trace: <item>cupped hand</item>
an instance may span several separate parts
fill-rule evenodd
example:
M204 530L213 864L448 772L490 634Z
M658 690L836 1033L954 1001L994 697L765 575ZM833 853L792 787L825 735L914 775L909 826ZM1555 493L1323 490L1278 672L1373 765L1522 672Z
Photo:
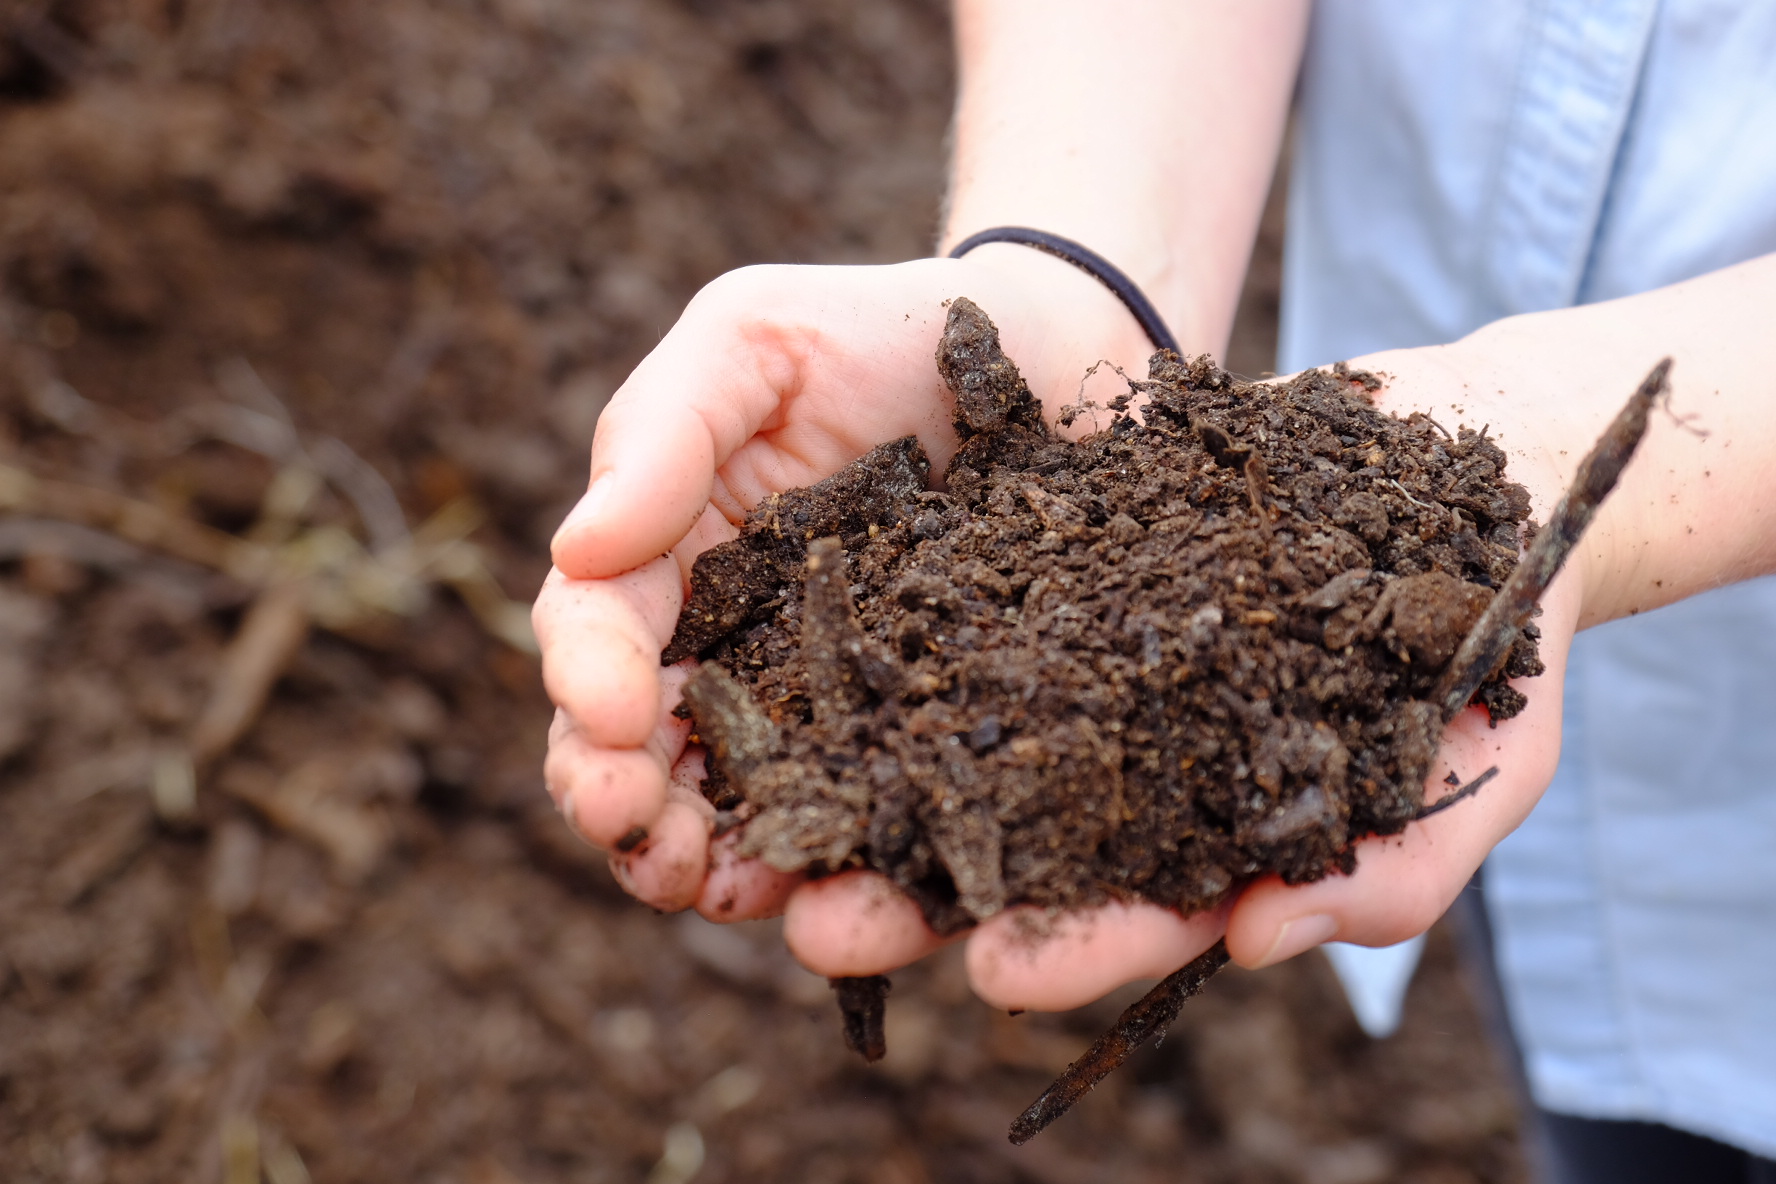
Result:
M1500 771L1475 796L1389 837L1372 837L1358 845L1356 873L1291 888L1272 876L1247 886L1231 909L1226 936L1232 959L1252 969L1277 963L1331 939L1372 946L1390 945L1424 932L1446 911L1492 849L1524 821L1554 775L1560 748L1564 675L1572 638L1581 623L1586 564L1573 561L1557 577L1541 600L1539 653L1546 670L1538 677L1513 681L1529 700L1522 714L1493 726L1483 708L1470 707L1449 723L1424 789L1427 804L1455 791L1446 777L1465 784L1494 766ZM1492 334L1483 333L1453 345L1383 353L1353 360L1352 366L1381 374L1385 384L1374 397L1379 408L1403 417L1419 410L1450 426L1484 427L1509 456L1506 477L1528 487L1536 519L1546 523L1580 460L1621 404L1604 399L1576 400L1571 390L1547 391L1548 378L1528 368L1514 368Z
M950 401L932 362L947 299L967 294L994 316L1007 352L1051 409L1076 397L1085 368L1105 357L1137 373L1149 348L1124 312L1068 266L1019 247L990 247L963 261L934 260L877 268L755 268L732 274L706 289L617 394L598 424L589 491L555 536L555 567L534 609L547 687L558 708L545 774L550 791L572 827L611 854L617 876L632 894L661 910L692 908L717 921L785 914L785 941L809 969L832 976L888 972L943 945L912 903L875 874L849 873L809 883L735 856L736 835L714 836L714 811L697 790L702 756L672 712L687 671L658 665L675 625L691 563L702 550L733 537L747 510L771 493L817 481L882 441L915 432L940 472L954 448ZM1427 801L1495 764L1501 773L1476 797L1394 835L1360 844L1357 873L1291 889L1272 878L1249 885L1228 908L1188 917L1142 902L1059 916L1020 906L991 919L969 933L966 960L974 990L997 1007L1053 1010L1081 1005L1133 979L1166 975L1225 935L1235 960L1253 968L1282 960L1329 939L1386 945L1424 931L1447 908L1488 851L1525 817L1551 777L1559 748L1561 679L1580 597L1570 572L1545 597L1541 649L1548 672L1523 686L1530 707L1493 729L1477 708L1452 721L1427 786ZM1421 349L1364 360L1392 377L1377 399L1387 410L1436 414L1492 423L1544 520L1564 484L1555 441L1530 429L1520 400L1479 398L1461 387L1472 357Z
M691 564L704 549L735 536L745 513L770 494L816 482L884 440L916 433L939 472L955 449L951 398L936 373L935 354L949 298L968 295L989 310L1032 388L1055 408L1079 396L1082 376L1100 358L1140 374L1150 348L1132 318L1096 282L1057 260L1022 247L994 245L959 260L925 260L888 267L758 267L731 273L706 288L614 396L595 432L589 490L559 529L552 548L555 564L532 613L543 652L545 684L558 709L544 771L549 790L569 823L588 841L611 852L615 873L630 892L659 909L695 908L713 919L733 921L781 912L800 880L735 857L735 835L714 835L714 812L697 790L702 754L688 746L689 726L672 715L687 669L660 669L659 657L675 626ZM896 927L911 905L881 915L882 883L866 878L876 896L846 896L846 877L803 888L789 925L797 953L816 970L846 962L885 968L919 956L940 942L923 924ZM1101 379L1121 387L1106 367Z

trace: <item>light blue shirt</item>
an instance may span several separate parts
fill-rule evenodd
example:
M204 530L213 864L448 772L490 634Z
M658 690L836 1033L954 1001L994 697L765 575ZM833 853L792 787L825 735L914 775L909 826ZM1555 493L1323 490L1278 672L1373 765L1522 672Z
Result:
M1385 348L1449 342L1498 317L1635 294L1776 250L1776 1L1754 0L1320 0L1301 84L1285 265L1279 370L1287 371ZM1776 1157L1776 579L1733 586L1579 636L1566 685L1566 737L1559 772L1541 805L1489 859L1487 889L1508 1003L1538 1102L1560 1113L1663 1121Z

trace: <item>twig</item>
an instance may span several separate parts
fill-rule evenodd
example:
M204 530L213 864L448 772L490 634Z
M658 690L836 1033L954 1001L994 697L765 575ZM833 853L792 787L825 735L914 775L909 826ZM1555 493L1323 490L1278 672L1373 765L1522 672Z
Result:
M835 992L842 1016L844 1036L847 1046L871 1063L878 1061L886 1054L884 1033L885 999L892 985L885 975L861 977L842 977L829 979L829 983Z
M1209 979L1230 960L1224 941L1218 941L1212 948L1165 979L1122 1013L1114 1026L1098 1039L1080 1059L1072 1063L1053 1084L1012 1123L1008 1138L1013 1145L1023 1145L1068 1110L1095 1085L1124 1062L1127 1057L1153 1037L1160 1035L1176 1016L1184 1001L1200 992Z
M1412 821L1420 821L1437 814L1474 795L1500 772L1497 766L1489 768L1472 781L1462 786L1433 804L1423 807L1412 817Z
M352 762L333 756L319 756L303 762L283 777L269 780L237 767L218 777L216 788L250 805L273 824L320 849L331 858L336 877L349 885L360 883L380 864L392 837L384 817L362 798L360 788L352 784Z
M232 442L262 453L279 462L305 461L323 475L351 501L376 553L389 552L410 542L406 519L394 491L382 474L339 438L317 434L304 441L296 429L288 408L259 374L244 358L232 357L218 365L216 379L223 392L243 406L236 408L271 421L251 435L226 437ZM255 443L255 436L265 439L265 444Z
M1651 406L1666 391L1672 359L1667 356L1652 369L1589 454L1582 461L1572 483L1557 506L1548 525L1538 533L1514 572L1464 639L1431 697L1447 721L1460 713L1480 685L1502 662L1539 600L1608 495L1644 435Z
M200 772L234 745L257 718L273 686L306 639L310 628L309 593L305 581L291 581L271 585L261 592L223 656L209 698L191 734L189 743L192 765Z
M92 486L40 477L24 469L0 463L0 510L90 527L126 541L254 583L264 578L272 566L270 550L166 511L157 506Z
M480 512L464 498L444 506L400 544L384 552L370 553L345 530L330 525L312 528L280 546L228 534L143 501L93 486L41 477L22 468L0 463L0 511L86 528L137 546L229 575L250 586L263 587L294 577L309 577L313 619L328 629L347 629L376 613L411 615L423 608L426 585L446 584L454 588L491 635L525 653L537 652L526 608L507 598L487 569L484 553L466 537L481 523Z
M1261 454L1253 450L1243 464L1242 469L1251 506L1260 530L1268 543L1274 539L1270 520L1270 513L1265 501L1265 490L1268 483L1265 464Z
M801 639L802 654L807 673L807 689L816 723L826 727L837 727L866 701L867 691L855 667L865 643L848 589L844 550L838 537L826 537L810 542L807 556Z

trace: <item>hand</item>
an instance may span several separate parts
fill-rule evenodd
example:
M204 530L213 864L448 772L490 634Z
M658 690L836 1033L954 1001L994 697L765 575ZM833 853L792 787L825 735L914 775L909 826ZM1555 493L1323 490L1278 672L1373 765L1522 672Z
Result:
M824 973L870 973L902 964L940 944L911 904L874 877L843 876L795 890L799 881L734 857L734 837L711 841L712 811L695 787L701 754L685 752L689 728L670 714L686 671L660 671L658 657L674 626L692 559L709 546L732 537L745 512L769 493L814 482L886 439L915 432L940 470L954 450L950 398L937 376L934 357L948 297L968 294L990 310L1032 388L1055 405L1077 398L1081 374L1101 357L1141 374L1150 348L1127 313L1095 281L1057 260L1020 246L990 246L961 261L930 260L884 268L757 268L731 274L706 289L614 398L600 422L593 451L591 488L554 540L556 565L534 610L549 692L559 706L545 773L552 795L578 833L613 853L613 866L628 890L659 909L695 908L716 920L772 915L789 901L788 939L807 965ZM1135 908L1105 914L1130 962L1090 992L1096 994L1129 976L1165 971L1174 955L1147 930L1181 926L1194 943L1206 929L1202 918L1184 925L1164 910ZM1106 395L1122 386L1105 368ZM977 943L1002 926L977 930Z
M1224 934L1232 959L1251 969L1272 965L1332 939L1373 946L1393 944L1424 932L1448 909L1490 850L1523 821L1552 778L1559 756L1563 678L1572 637L1579 624L1586 563L1580 561L1561 573L1542 600L1539 651L1547 671L1517 684L1530 700L1521 715L1492 727L1483 708L1469 708L1449 724L1424 790L1427 803L1454 791L1443 779L1452 771L1463 783L1496 765L1500 773L1472 799L1411 826L1401 834L1358 843L1356 873L1291 888L1272 875L1248 885L1222 912L1185 919L1158 909L1121 918L1110 910L1043 923L1037 909L1014 909L974 934L966 955L976 993L1001 1007L1055 1009L1080 1005L1125 979L1159 976L1179 967ZM1546 521L1581 458L1633 388L1634 380L1598 387L1597 398L1578 400L1571 389L1543 392L1549 381L1532 366L1506 372L1494 337L1481 336L1455 346L1392 352L1353 360L1351 365L1387 376L1375 400L1382 409L1403 416L1421 410L1450 425L1486 426L1510 456L1508 477L1529 487L1537 520ZM1052 930L1042 942L1031 942L1028 930ZM1143 948L1152 961L1137 971L1137 951Z

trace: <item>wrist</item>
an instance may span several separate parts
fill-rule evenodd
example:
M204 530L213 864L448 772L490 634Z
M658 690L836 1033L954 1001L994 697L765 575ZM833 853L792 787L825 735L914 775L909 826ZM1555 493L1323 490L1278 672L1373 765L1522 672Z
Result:
M1146 377L1147 361L1155 349L1141 325L1113 292L1089 273L1060 258L1018 243L987 243L950 262L970 278L959 293L975 299L999 325L1007 355L1013 358L1050 414L1079 397L1084 374L1096 361L1105 360L1137 379ZM1100 402L1126 390L1123 381L1106 365L1086 384L1085 395Z
M1057 211L1044 218L1030 211L1023 217L1006 216L996 219L983 216L987 211L951 210L947 228L939 239L938 253L946 254L967 239L989 229L1029 229L1059 239L1062 246L1080 247L1126 281L1150 307L1154 316L1177 337L1177 348L1184 353L1216 352L1225 334L1210 340L1194 330L1204 319L1192 306L1182 270L1174 264L1165 236L1155 228L1144 234L1136 224L1146 221L1125 210L1121 217L1069 218ZM1047 254L1090 276L1096 274L1089 259L1067 259L1064 251L1050 250L1038 243L1015 242L1016 248ZM1096 282L1113 291L1109 277L1098 273ZM991 244L982 244L968 250L969 256ZM1157 348L1157 339L1149 334L1150 347Z

